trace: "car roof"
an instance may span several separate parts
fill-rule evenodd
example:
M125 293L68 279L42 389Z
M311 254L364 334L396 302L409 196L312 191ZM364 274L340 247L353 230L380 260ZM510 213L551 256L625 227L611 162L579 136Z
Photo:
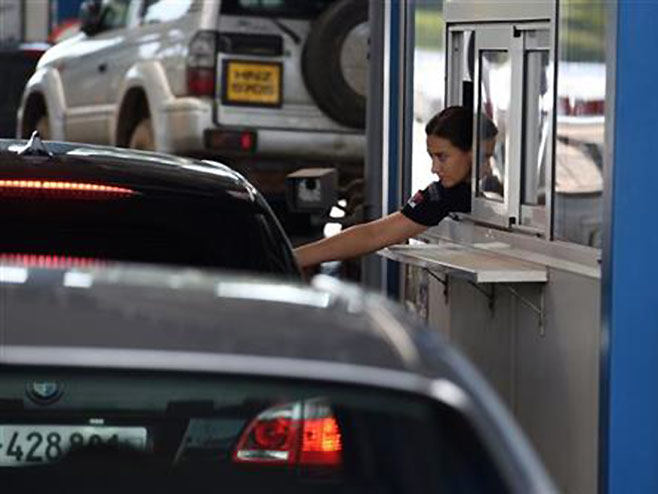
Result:
M89 260L29 257L12 259L0 257L0 303L4 311L0 323L0 365L42 365L210 372L279 376L285 378L309 378L383 386L426 393L433 379L443 378L464 384L460 376L469 365L429 328L384 297L328 276L316 276L311 285L276 277L154 265L105 262L89 265Z
M381 311L378 320L366 308L365 295L354 289L339 294L282 279L207 272L193 269L162 268L158 266L110 264L93 267L37 267L5 261L0 267L0 287L6 312L0 324L4 346L39 347L66 347L208 353L338 362L402 370L419 370L417 351L405 335L406 329L399 327L382 329ZM41 258L33 260L38 263L58 262Z
M113 147L51 141L31 141L7 139L0 139L0 178L25 179L34 178L88 181L108 185L129 187L138 191L166 194L187 194L228 199L242 202L257 203L259 194L241 175L227 166L217 162L174 156L161 153L139 151Z

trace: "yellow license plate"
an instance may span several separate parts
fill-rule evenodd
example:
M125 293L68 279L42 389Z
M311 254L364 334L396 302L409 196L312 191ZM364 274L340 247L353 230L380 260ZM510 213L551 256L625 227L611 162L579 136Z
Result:
M282 87L281 83L282 77L282 66L278 63L262 63L230 60L224 63L224 80L223 103L228 104L266 106L281 106Z

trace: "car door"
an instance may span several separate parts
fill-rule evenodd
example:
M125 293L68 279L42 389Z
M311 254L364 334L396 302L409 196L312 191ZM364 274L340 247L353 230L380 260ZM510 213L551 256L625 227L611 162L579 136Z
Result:
M110 143L110 122L116 103L108 99L109 85L112 73L118 64L115 56L119 48L127 42L132 33L132 11L131 0L104 0L102 21L99 32L80 39L72 46L71 55L60 68L67 106L65 125L66 139L91 143L106 144Z

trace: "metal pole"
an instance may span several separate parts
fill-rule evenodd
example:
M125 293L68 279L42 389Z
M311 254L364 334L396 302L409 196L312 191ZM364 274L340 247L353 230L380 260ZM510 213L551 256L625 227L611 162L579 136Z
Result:
M369 5L370 44L369 51L369 79L366 115L366 130L367 144L364 174L365 188L364 218L367 222L382 216L382 191L383 177L382 173L383 153L383 134L384 80L385 76L384 63L386 33L385 28L385 13L386 3L379 0L370 0ZM379 289L382 285L383 260L374 254L365 257L362 262L362 283L366 286L373 289Z

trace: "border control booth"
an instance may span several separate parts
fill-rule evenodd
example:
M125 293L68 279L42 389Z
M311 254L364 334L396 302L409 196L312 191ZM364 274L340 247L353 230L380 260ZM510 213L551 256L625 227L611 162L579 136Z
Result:
M567 493L646 492L658 489L654 465L658 458L658 434L651 440L641 430L657 432L658 414L649 419L647 411L657 412L655 376L658 372L658 297L647 285L657 270L647 247L658 247L658 240L642 221L626 227L626 237L613 227L615 216L628 214L629 200L644 201L613 184L620 168L652 176L658 173L640 158L631 162L619 149L626 124L632 128L632 117L620 118L620 97L638 107L622 107L648 119L657 102L635 101L620 84L619 68L624 60L632 60L637 47L626 37L658 37L643 19L658 14L658 5L640 7L630 2L572 1L420 0L393 2L371 1L371 48L371 76L368 115L367 212L371 218L397 210L413 193L433 180L425 148L423 125L432 114L450 104L472 107L474 116L471 212L454 214L407 244L392 246L364 261L365 283L382 288L428 320L471 359L499 393L533 443L560 489ZM499 131L493 156L484 160L479 117L483 113L493 120ZM646 245L644 257L636 257L622 248L626 242ZM621 311L624 291L643 290L642 295ZM652 79L638 64L623 76ZM634 364L629 342L635 345L643 369ZM635 263L646 268L629 277L628 267ZM650 194L646 194L645 214L651 210ZM640 408L629 413L626 404ZM631 285L618 284L624 277Z

